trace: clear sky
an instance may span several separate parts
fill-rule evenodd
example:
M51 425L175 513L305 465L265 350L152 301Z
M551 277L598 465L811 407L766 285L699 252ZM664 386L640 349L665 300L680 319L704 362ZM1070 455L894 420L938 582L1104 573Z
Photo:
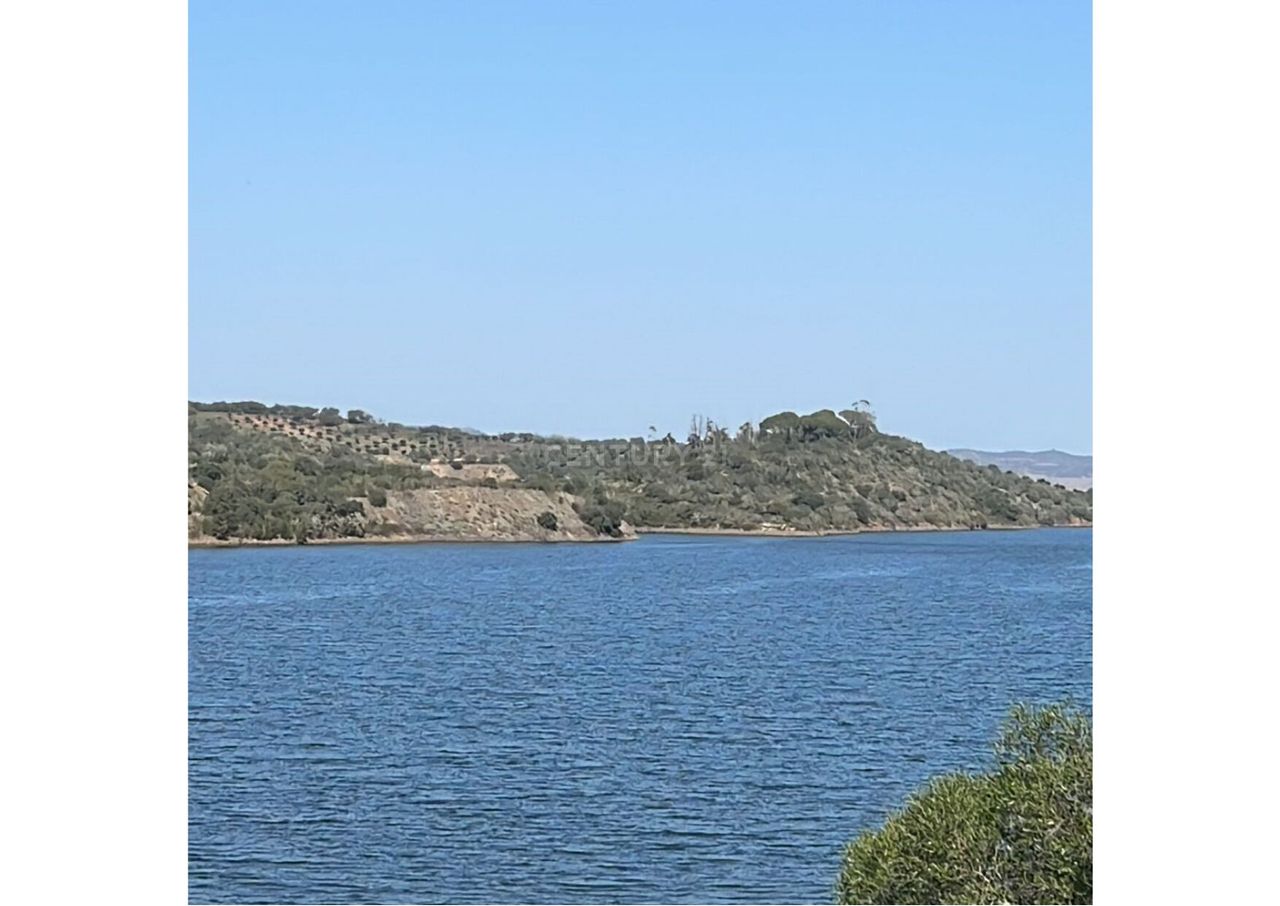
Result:
M840 408L861 397L872 401L882 428L939 447L1091 449L1091 10L1087 0L808 2L315 2L192 0L190 7L190 399L240 399L364 408L387 420L588 436L642 436L650 425L682 435L695 411L731 427L785 409Z

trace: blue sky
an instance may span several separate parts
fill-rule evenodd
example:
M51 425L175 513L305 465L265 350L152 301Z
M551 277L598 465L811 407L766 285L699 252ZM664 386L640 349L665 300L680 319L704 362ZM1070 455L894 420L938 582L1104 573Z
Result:
M940 447L1091 449L1091 26L1089 2L510 2L192 2L190 6L190 218L189 397L361 407L389 420L590 436L636 436L652 425L681 434L696 411L733 426L784 409L807 411L871 399L883 428Z

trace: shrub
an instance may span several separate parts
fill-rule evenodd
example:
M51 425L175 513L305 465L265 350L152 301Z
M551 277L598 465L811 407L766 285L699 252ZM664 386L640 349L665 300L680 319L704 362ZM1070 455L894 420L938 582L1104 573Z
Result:
M984 514L997 520L1008 522L1012 522L1017 519L1019 512L1018 508L1008 494L997 488L993 487L986 489L975 497Z
M760 422L760 432L765 435L776 434L783 434L799 427L800 417L792 411L786 411L767 417Z
M1089 718L1069 704L1042 708L1014 707L996 745L996 765L983 774L952 774L933 780L878 830L865 832L846 847L835 891L839 903L1087 903L1092 901L1092 730Z
M544 529L555 532L558 528L558 520L554 513L548 511L544 511L537 516L537 524Z
M848 424L844 421L833 411L829 409L824 409L799 418L799 426L805 439L814 439L826 437L836 437L848 435L850 430Z
M374 487L369 489L367 497L372 506L380 508L387 506L387 496L385 490L381 488Z
M335 514L340 517L346 517L356 515L361 515L365 512L362 503L357 500L345 500L335 506ZM385 493L383 493L383 498L385 503Z
M810 491L804 491L794 494L792 499L795 504L800 507L810 509L820 509L825 505L826 501L822 494Z
M581 510L580 515L584 523L600 534L604 534L614 537L621 537L624 509L621 504L606 499L593 504Z

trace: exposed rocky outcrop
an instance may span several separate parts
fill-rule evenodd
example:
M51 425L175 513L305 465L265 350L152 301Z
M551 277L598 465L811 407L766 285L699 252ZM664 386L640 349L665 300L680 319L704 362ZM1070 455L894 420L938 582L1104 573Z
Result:
M458 540L593 541L610 539L587 526L573 508L574 498L567 494L509 487L448 487L389 492L385 507L374 507L364 501L366 513L365 535L377 537L441 537ZM548 529L538 522L543 513L552 513L556 529Z

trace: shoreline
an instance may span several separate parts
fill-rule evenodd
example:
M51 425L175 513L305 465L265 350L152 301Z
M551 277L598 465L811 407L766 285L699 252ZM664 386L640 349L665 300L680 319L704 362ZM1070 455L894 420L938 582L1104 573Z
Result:
M501 537L489 538L469 536L412 535L399 535L380 537L352 537L311 539L303 543L288 539L242 539L188 538L188 549L212 549L258 547L292 547L373 545L461 544L544 544L551 545L617 543L637 540L635 535L616 538L607 536L595 538L569 538Z
M843 529L821 530L751 529L740 529L712 527L636 527L637 534L674 534L720 536L787 538L814 538L871 534L966 532L1001 531L1021 531L1056 528L1093 528L1092 523L1064 523L1052 525L1000 525L975 528L960 526L931 526L870 527L848 530Z
M471 536L409 535L310 539L303 544L291 539L232 539L222 540L206 537L188 539L188 549L226 549L256 547L304 547L315 546L451 544L604 544L634 541L641 535L691 535L737 537L794 538L815 538L872 534L949 532L1016 531L1055 528L1093 528L1092 523L1070 523L1049 526L1039 525L1030 526L1006 525L975 528L952 526L867 527L853 530L738 529L715 527L635 527L632 534L617 538L602 536L594 538L479 537Z

